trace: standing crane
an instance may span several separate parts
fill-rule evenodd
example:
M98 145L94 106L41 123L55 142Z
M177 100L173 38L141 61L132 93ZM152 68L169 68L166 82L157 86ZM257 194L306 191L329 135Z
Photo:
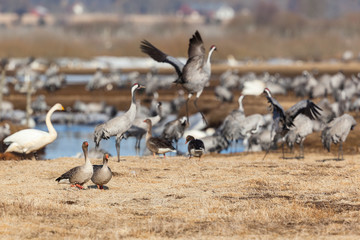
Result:
M112 136L116 136L116 140L115 144L117 152L118 161L120 161L120 143L122 138L124 138L124 133L130 128L134 121L136 116L136 108L135 91L145 87L135 82L131 89L131 93L132 99L130 107L126 113L120 116L113 118L106 122L102 124L96 126L94 132L94 141L96 145L96 148L98 148L101 140L104 139L108 139Z
M178 75L178 79L173 82L179 84L188 92L188 97L186 103L187 120L189 121L188 102L194 93L196 94L196 98L194 102L194 105L197 111L200 112L205 123L207 124L206 119L202 112L198 110L197 101L210 79L211 75L211 65L210 60L212 53L216 50L216 46L212 45L210 48L207 58L206 59L204 45L200 34L197 30L192 36L189 41L188 54L188 59L185 65L180 61L173 57L168 55L157 48L146 40L142 40L140 47L143 52L147 54L156 61L170 64L174 67Z
M337 160L343 160L343 142L345 142L350 130L353 130L356 125L356 121L351 115L347 114L343 114L342 116L336 118L327 124L327 125L323 131L321 137L323 145L330 152L330 148L331 142L335 144L339 143L338 156ZM341 153L341 157L340 159L340 155Z
M264 89L264 94L266 94L267 99L270 104L270 110L272 110L273 118L273 123L271 131L271 140L276 142L278 138L279 139L284 137L288 132L293 125L294 127L294 120L299 114L303 114L312 120L320 118L320 112L318 112L323 110L310 100L301 100L286 111L283 108L280 104L271 94L270 90L267 88ZM264 157L266 156L270 149L268 149ZM274 136L273 134L274 130L275 132ZM284 150L283 152L283 158L284 156Z

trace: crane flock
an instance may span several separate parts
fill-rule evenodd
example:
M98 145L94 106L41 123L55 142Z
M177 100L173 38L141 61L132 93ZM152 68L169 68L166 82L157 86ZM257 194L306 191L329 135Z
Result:
M304 142L307 136L316 132L321 133L321 143L329 151L332 143L339 145L337 160L343 160L343 145L351 131L356 125L356 119L347 112L352 110L356 111L360 109L358 89L360 89L360 81L357 76L347 77L340 72L334 75L322 75L318 81L311 73L306 71L291 80L275 75L265 74L261 76L257 76L251 73L240 76L238 72L228 70L220 76L220 84L214 88L214 93L222 105L233 101L234 96L232 90L242 89L242 93L238 99L239 106L227 115L219 126L215 128L212 134L208 134L202 129L191 129L188 102L195 93L194 107L209 128L204 113L199 110L197 102L202 93L209 83L211 75L211 66L210 59L216 48L213 44L206 57L204 44L200 34L197 30L189 39L188 56L185 64L178 59L164 53L147 40L143 40L140 45L140 50L156 61L169 64L174 68L177 75L174 80L146 77L146 86L150 86L146 93L148 97L152 96L156 114L151 116L150 109L144 109L140 101L136 101L136 91L146 87L136 82L132 85L130 107L123 115L116 115L116 109L107 109L105 103L88 105L78 102L74 106L74 110L78 111L93 112L108 111L110 117L96 126L93 133L94 142L97 149L102 139L106 140L115 136L115 145L117 153L117 160L120 161L120 143L123 138L136 137L135 148L139 150L142 138L146 133L146 147L153 155L171 152L181 153L178 148L178 141L185 136L188 144L188 157L196 156L200 158L205 154L211 152L220 152L230 147L232 143L241 140L246 151L262 150L267 153L281 143L283 156L285 159L284 148L285 143L292 151L296 142L300 147L298 158L304 158ZM50 132L29 129L23 130L3 138L3 142L9 145L5 152L17 152L23 154L33 153L54 141L57 135L51 121L52 114L58 110L64 110L63 106L57 103L47 113L45 122ZM84 141L83 146L85 164L71 169L56 179L59 183L65 180L81 189L83 184L91 179L102 190L104 185L109 182L112 176L111 170L108 166L109 154L103 154L103 165L92 166L88 156L88 143ZM245 114L244 99L249 95L255 95L263 92L269 105L270 114L263 114L257 113L249 115ZM161 86L168 86L172 82L179 85L188 93L187 100L180 94L170 102L159 102L157 89ZM302 99L285 111L274 95L285 94L290 90ZM108 82L102 83L103 74L99 68L94 77L86 87L89 91L99 88L99 84L111 90L113 86ZM33 108L40 112L45 112L49 108L44 97L40 96ZM58 67L53 63L47 73L49 79L55 76L58 72ZM180 110L184 103L186 107L186 116L180 116ZM327 97L330 93L334 96L335 102L330 104ZM318 103L314 102L313 97L322 98ZM52 85L51 92L61 87Z

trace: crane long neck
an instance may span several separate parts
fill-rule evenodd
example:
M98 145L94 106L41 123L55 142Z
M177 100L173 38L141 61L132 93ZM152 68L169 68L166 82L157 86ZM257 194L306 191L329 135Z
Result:
M213 52L214 52L215 48L211 48L208 54L208 59L207 57L206 65L210 66L211 63L210 62L211 57Z
M128 112L132 112L136 113L136 104L135 93L135 89L133 89L131 93L131 95L132 99L131 104L129 108Z
M240 97L238 103L239 101L239 110L240 112L244 112L243 104L242 103L243 97Z
M48 129L50 135L54 135L57 136L57 133L55 129L52 124L51 119L52 114L54 113L56 109L54 107L50 109L46 116L46 118L45 122Z

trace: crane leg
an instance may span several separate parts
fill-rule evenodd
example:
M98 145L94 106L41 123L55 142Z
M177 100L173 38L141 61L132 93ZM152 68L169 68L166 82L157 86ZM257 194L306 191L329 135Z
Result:
M199 111L197 104L198 97L196 97L196 99L194 101L194 105L196 109L196 111L200 113L205 124L208 125L208 123L204 115L201 111Z
M140 151L140 144L141 138L139 139L140 138L136 138L136 142L135 146L136 154L139 155Z
M269 152L270 151L273 140L272 137L273 139L273 133L272 135L273 128L273 126L270 133L270 144L267 150L266 151L265 156L264 154L263 161Z
M304 159L304 145L303 144L304 140L301 140L300 145L300 154L299 158Z
M186 110L187 122L189 122L189 116L188 103L192 96L191 92L190 94L189 92L188 97L186 101Z
M115 142L117 154L118 162L120 162L120 147L121 137L117 137L116 140L116 142Z
M339 162L340 160L344 160L343 155L343 144L341 140L339 144L338 157ZM341 159L340 157L341 154Z

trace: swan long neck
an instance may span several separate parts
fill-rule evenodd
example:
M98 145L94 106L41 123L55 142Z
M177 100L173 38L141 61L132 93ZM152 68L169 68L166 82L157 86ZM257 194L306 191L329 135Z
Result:
M52 124L51 119L52 114L54 113L56 109L54 107L50 109L46 116L46 118L45 122L48 129L50 135L54 135L57 136L57 133L55 129Z

